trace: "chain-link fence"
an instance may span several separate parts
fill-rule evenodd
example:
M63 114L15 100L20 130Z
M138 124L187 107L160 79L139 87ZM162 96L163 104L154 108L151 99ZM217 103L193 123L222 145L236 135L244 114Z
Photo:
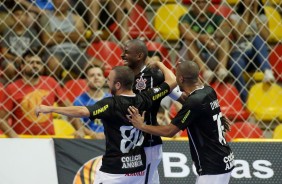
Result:
M236 0L142 0L135 1L127 0L48 0L44 1L28 0L2 0L0 6L1 56L1 102L1 128L8 136L9 126L16 130L20 134L56 134L59 130L53 127L52 123L48 123L49 115L37 117L33 114L35 106L44 101L48 105L61 105L66 98L73 102L77 96L88 89L85 69L91 64L100 66L106 76L111 67L124 64L121 58L123 44L128 40L137 38L145 41L149 51L149 57L159 59L174 71L177 62L184 60L194 61L201 67L201 76L204 81L214 87L218 95L222 111L235 124L229 137L248 137L257 138L262 137L269 138L282 136L278 130L282 117L282 90L280 86L282 77L282 47L279 42L282 38L281 0L266 0L262 1ZM176 113L180 105L169 102L164 102L166 120L172 118ZM107 91L106 86L101 86L103 92ZM55 115L51 116L56 119L63 117ZM38 62L34 54L40 56ZM68 133L75 131L68 128ZM44 74L44 78L37 77Z

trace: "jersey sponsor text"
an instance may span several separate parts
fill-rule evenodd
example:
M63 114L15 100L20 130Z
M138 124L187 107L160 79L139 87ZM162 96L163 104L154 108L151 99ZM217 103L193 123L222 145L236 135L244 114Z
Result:
M232 151L229 155L223 158L224 163L226 163L225 171L226 170L227 170L231 169L234 165L234 155Z
M214 101L210 103L211 109L213 110L219 107L220 106L218 100L214 100Z
M181 121L181 123L184 123L188 117L190 113L190 110L188 110L188 111L185 115Z
M104 106L103 107L98 109L93 112L93 114L94 116L103 112L104 112L108 109L109 105L108 104Z
M122 169L134 168L142 166L143 164L141 155L139 154L140 155L130 156L121 157L121 160L123 164L122 167Z
M168 90L164 90L166 91L163 91L153 96L153 99L154 101L159 99L160 98L164 96L168 93Z

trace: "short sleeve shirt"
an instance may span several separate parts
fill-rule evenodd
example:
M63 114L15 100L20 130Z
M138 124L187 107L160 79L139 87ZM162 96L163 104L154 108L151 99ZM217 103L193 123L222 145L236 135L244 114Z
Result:
M183 23L187 23L194 32L201 34L210 34L210 35L214 34L218 27L219 27L223 20L223 17L219 15L211 13L207 13L206 16L207 16L207 20L202 22L197 19L198 15L196 15L192 12L185 14L181 17L180 16L179 22ZM206 52L204 45L203 45L199 42L196 43L203 49L200 49L204 52Z
M90 119L93 120L97 118L101 119L103 123L104 127L104 131L106 139L106 152L104 156L103 155L102 165L100 170L107 173L118 174L122 174L139 172L144 170L146 166L146 158L143 146L144 137L141 131L135 128L128 120L126 116L129 112L127 110L129 106L134 106L139 109L140 113L151 108L156 101L160 100L170 92L169 86L165 83L164 83L158 87L150 89L146 91L135 96L117 96L109 97L97 102L92 106L87 107L90 113Z
M40 43L37 32L33 28L29 29L22 34L20 35L16 34L12 29L5 29L3 39L0 46L9 48L9 52L14 55L17 56L23 56L23 55L29 48L38 49L41 44Z
M67 99L63 91L59 84L53 78L49 77L45 77L41 76L37 85L32 86L26 83L21 79L18 80L8 85L5 89L4 96L2 100L0 108L6 111L11 113L10 117L12 118L12 126L14 130L17 134L36 135L55 135L52 119L53 118L52 114L41 114L38 118L34 112L36 106L41 104L51 106L56 102L60 103Z
M159 85L163 82L164 82L164 77L163 73L159 70L153 69L146 67L137 75L135 77L135 82L133 87L133 91L137 94ZM152 125L158 125L157 118L157 113L159 109L161 101L161 99L159 99L154 105L150 111L150 113L145 114L146 123ZM145 141L144 145L145 147L152 146L160 144L162 144L162 141L160 137L149 134L145 134Z
M85 92L76 98L73 104L75 106L88 106L93 105L98 101L92 98L91 98L87 92ZM81 120L87 127L95 132L104 132L104 128L102 123L100 119L96 119L95 121L92 121L88 118L81 118ZM111 94L107 93L105 93L103 97L104 98L111 96Z
M172 120L172 124L176 125L179 129L183 130L187 128L192 159L194 161L197 171L198 175L217 174L221 174L229 172L233 169L233 164L234 155L226 141L223 133L221 121L222 114L220 110L220 106L215 92L210 86L205 86L204 88L196 90L189 95L185 102L185 103L174 119Z

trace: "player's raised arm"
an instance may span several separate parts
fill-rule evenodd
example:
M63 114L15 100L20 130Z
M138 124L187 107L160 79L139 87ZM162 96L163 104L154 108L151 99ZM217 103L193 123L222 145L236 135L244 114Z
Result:
M70 117L89 117L90 115L90 114L87 108L83 106L78 106L60 107L49 106L43 105L39 105L41 106L37 106L35 110L36 115L39 116L40 113L46 114L51 113L56 113L64 115Z
M166 67L163 63L159 61L152 60L146 64L150 67L156 67L160 69L163 73L165 78L165 82L169 85L171 90L172 90L176 87L177 83L176 82L176 78L172 71Z

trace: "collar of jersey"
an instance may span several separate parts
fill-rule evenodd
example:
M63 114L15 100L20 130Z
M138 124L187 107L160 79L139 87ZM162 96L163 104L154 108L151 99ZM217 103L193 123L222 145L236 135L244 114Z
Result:
M204 84L203 86L197 88L190 93L190 95L196 91L204 88Z
M146 67L146 65L143 65L145 66L141 69L140 73L144 71Z
M135 97L137 95L135 94L131 95L121 94L119 96L131 97Z

